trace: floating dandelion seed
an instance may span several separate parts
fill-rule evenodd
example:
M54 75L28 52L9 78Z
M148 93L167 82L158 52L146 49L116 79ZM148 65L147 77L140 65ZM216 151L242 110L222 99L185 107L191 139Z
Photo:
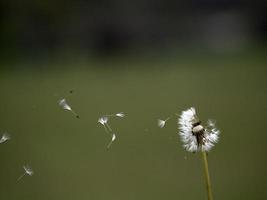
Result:
M101 125L102 124L106 132L108 133L108 131L106 125L108 121L108 117L107 116L103 116L99 118L98 121Z
M26 165L23 166L24 172L17 180L18 180L18 181L26 175L32 176L34 173L34 172L31 168L30 166Z
M59 105L65 110L67 110L71 111L72 110L70 106L67 104L66 99L62 99L58 101Z
M111 127L108 123L109 117L118 117L122 118L126 116L125 115L123 112L121 112L114 114L104 115L98 119L98 122L103 125L104 128L106 133L108 133L112 134L112 136L111 140L107 146L107 149L111 148L110 147L116 139L116 135L115 133L111 133L113 132Z
M108 125L108 121L109 117L108 119L107 115L103 116L98 119L98 122L102 124L104 127L107 133L109 129L110 132L112 132L112 130L109 124Z
M114 117L118 117L122 118L125 117L125 113L123 112L119 112L121 113L112 114L108 114L103 116Z
M164 120L158 119L158 126L161 128L163 128L168 120L171 118L169 116L168 118Z
M158 125L161 129L162 128L165 126L166 121L162 120L159 119L158 121Z
M69 111L74 115L75 115L76 118L80 118L78 114L70 107L66 101L66 99L62 99L58 101L59 106L63 108L64 110L68 110Z
M0 144L1 143L7 142L6 141L11 139L11 138L10 134L6 133L4 133L1 138L0 140Z
M107 149L109 149L112 144L115 140L116 138L116 134L114 132L112 135L112 139L111 140L107 146Z
M125 114L122 112L115 114L115 116L123 118L124 116L125 118Z
M208 196L208 200L212 200L213 199L209 172L207 156L207 152L211 150L211 149L218 141L220 132L215 126L215 121L211 120L208 120L207 125L206 127L202 126L200 121L196 114L196 109L192 107L182 112L179 119L178 118L178 123L180 131L179 133L185 149L190 152L194 152L201 151L202 153L205 172L206 187L207 189Z
M98 122L102 124L103 125L105 125L107 123L108 119L108 117L104 116L102 118L101 116L98 120Z

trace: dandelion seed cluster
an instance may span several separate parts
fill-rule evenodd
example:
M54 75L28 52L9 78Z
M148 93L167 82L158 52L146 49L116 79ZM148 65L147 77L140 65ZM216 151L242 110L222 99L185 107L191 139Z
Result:
M183 143L184 148L188 151L191 152L203 151L204 152L210 151L214 145L218 142L220 131L216 127L214 121L208 119L206 126L201 125L201 121L197 117L195 108L192 107L184 111L183 110L178 120L179 130L179 134ZM117 138L117 136L111 128L108 122L111 117L120 118L124 118L126 113L120 112L115 114L104 115L99 118L98 121L105 129L106 133L110 134L111 139L106 148L109 149L113 143ZM63 98L58 101L58 105L63 109L69 111L78 118L80 118L67 102L65 98ZM24 173L17 179L19 180L26 175L31 176L35 173L28 165L23 165ZM169 116L166 120L158 119L157 124L159 128L163 128L166 126L166 122L173 117ZM11 136L7 133L4 133L0 139L0 144L10 140ZM70 93L74 93L71 90ZM145 129L146 131L149 129Z
M200 121L197 116L195 108L192 107L182 112L178 120L179 130L179 134L182 142L185 149L190 152L205 151L210 151L213 146L218 142L220 132L215 126L215 122L211 120L208 120L206 128L202 126Z
M109 124L108 123L109 117L118 117L122 118L125 117L125 114L122 112L119 113L106 115L105 115L99 118L98 121L101 125L102 124L106 132L111 134L111 140L107 146L107 149L111 148L110 147L116 139L117 137L116 135L112 130Z

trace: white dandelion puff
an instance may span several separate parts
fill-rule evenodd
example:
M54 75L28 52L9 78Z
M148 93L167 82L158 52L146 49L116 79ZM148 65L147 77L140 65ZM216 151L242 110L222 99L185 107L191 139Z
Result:
M75 115L76 118L81 118L79 116L71 107L67 102L65 98L60 100L59 99L58 103L60 107L61 107L65 110L69 111L74 115Z
M111 140L107 146L107 149L111 148L110 147L116 139L116 134L114 133L113 132Z
M11 138L10 134L6 133L4 133L1 138L0 140L0 144L1 143L7 142L6 141L11 139Z
M179 129L180 131L179 133L185 149L190 152L203 151L209 151L218 141L220 131L215 127L215 122L211 120L208 120L207 125L208 123L207 127L205 127L201 125L201 121L197 117L195 108L192 107L182 112L178 120Z
M18 180L18 181L26 175L33 176L34 174L34 172L30 166L26 165L23 166L24 172L17 180Z
M208 199L211 200L213 199L212 194L211 184L208 165L207 152L210 151L213 146L218 142L219 136L220 131L215 127L215 121L211 120L208 120L207 125L208 126L204 127L199 119L196 114L196 110L192 107L182 112L178 120L178 123L180 131L179 133L184 147L187 151L192 152L201 151L203 158L204 169L205 174L206 186L208 195Z
M168 118L164 120L160 119L158 119L158 126L161 128L163 128L168 120L171 118L169 116Z

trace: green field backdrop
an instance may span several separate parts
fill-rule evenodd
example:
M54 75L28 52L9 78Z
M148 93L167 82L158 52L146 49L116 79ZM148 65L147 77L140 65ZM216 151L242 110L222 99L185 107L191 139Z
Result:
M199 116L204 123L208 118L215 119L221 132L220 141L208 155L213 191L215 200L262 200L267 198L267 177L266 173L267 161L266 151L267 129L267 78L267 60L265 54L252 52L236 55L198 55L170 58L133 58L98 60L61 61L14 64L3 64L0 73L0 132L8 131L13 139L0 145L0 200L169 200L206 199L202 160L200 154L191 154L184 151L178 136L176 113L195 105ZM123 111L128 115L124 118L112 118L109 122L118 138L107 152L106 147L111 138L97 121L102 114L116 113ZM64 96L74 110L81 116L77 119L70 113L58 107L57 101ZM17 178L23 173L23 164L29 164L35 172L33 177L26 176L18 182ZM172 116L163 129L157 128L157 119L163 119ZM69 90L74 90L73 94L69 95Z

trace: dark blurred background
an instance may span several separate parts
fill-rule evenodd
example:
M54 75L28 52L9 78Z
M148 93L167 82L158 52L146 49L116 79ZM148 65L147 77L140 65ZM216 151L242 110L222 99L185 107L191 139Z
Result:
M220 141L208 155L213 191L215 200L260 200L267 199L267 145L266 122L267 110L267 15L265 1L213 0L199 0L155 1L147 0L125 1L120 0L106 1L60 0L56 1L42 0L12 1L0 0L0 135L6 131L11 134L12 140L0 144L0 200L107 200L148 200L207 199L201 156L185 152L177 134L177 114L194 105L202 122L206 122L209 118L216 119L218 127L221 131ZM118 138L107 152L106 147L111 138L97 121L101 115L115 113L124 111L128 117L121 119L110 119L110 124ZM64 97L73 109L81 116L77 120L72 114L59 107L58 100ZM26 176L18 182L17 178L23 173L22 165L30 165L36 173L32 177ZM157 119L164 119L173 116L162 130L157 125Z
M82 53L89 55L109 56L114 54L143 52L154 50L187 49L209 49L213 51L239 51L249 45L266 43L267 35L267 25L266 2L259 0L252 1L230 0L201 0L157 1L146 0L128 1L118 0L96 1L72 0L60 1L8 1L2 0L0 6L0 24L1 54L5 56L29 56L49 54L49 56L56 55L60 52Z

